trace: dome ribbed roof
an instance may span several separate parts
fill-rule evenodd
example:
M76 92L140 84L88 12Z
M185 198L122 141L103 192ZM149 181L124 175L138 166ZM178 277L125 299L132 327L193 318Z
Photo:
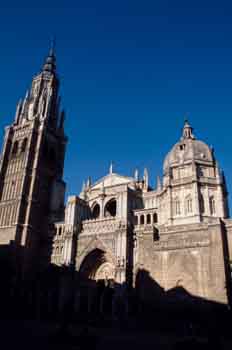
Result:
M192 132L193 130L189 124L186 120L183 130L183 134L179 142L175 144L171 150L167 155L164 161L163 167L164 173L167 173L171 167L178 166L190 161L196 161L210 163L214 162L214 157L212 149L205 143L199 140L196 140Z

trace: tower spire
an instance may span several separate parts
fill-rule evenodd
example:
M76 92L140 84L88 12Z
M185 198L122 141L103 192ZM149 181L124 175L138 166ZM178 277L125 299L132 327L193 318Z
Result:
M52 38L50 44L50 46L49 51L44 63L42 71L45 72L51 73L55 73L56 69L56 64L55 47L55 40L56 39Z

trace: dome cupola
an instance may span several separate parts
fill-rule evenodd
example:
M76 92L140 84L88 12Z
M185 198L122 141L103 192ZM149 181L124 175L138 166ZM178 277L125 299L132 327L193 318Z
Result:
M179 142L176 143L166 157L163 166L164 174L168 174L171 168L193 162L193 161L200 164L211 165L214 161L214 157L213 150L205 143L201 141L196 139L193 134L193 129L187 120L186 120L184 124L182 135Z

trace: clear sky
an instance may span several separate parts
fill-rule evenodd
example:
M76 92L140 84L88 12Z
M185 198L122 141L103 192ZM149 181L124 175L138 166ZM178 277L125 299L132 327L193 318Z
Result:
M179 139L186 113L194 129L196 136L214 146L216 155L226 175L229 191L232 192L231 136L232 118L232 1L184 0L122 0L112 1L106 0L10 1L0 3L0 39L1 45L0 68L0 129L13 120L16 103L30 85L32 76L39 71L48 50L49 38L54 34L57 40L57 56L58 70L61 80L63 106L67 109L66 132L69 137L65 167L65 176L68 194L80 193L82 181L90 175L95 180L107 173L111 159L115 164L115 172L131 176L137 166L142 174L144 166L148 168L151 184L154 185L156 176L162 174L163 159L174 143Z

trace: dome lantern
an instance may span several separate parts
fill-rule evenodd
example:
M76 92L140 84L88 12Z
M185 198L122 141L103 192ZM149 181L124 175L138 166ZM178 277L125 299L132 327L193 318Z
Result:
M185 120L183 131L182 139L193 139L195 138L192 132L193 132L193 129L189 123L188 120Z
M186 119L183 129L182 135L179 141L172 148L165 158L163 166L164 174L169 174L171 168L184 165L190 162L195 162L203 164L212 166L214 162L214 155L210 147L206 143L199 140L194 137L193 133L193 129Z

